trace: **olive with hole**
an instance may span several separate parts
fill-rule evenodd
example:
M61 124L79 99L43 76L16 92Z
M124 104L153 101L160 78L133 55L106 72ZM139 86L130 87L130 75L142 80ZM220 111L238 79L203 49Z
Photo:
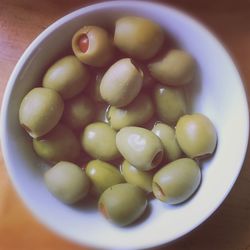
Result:
M124 58L119 60L110 67L105 73L101 81L100 87L100 91L102 98L112 106L121 107L125 106L132 102L139 93L142 87L143 77L143 73L140 68L138 68L130 58Z
M196 161L188 158L182 158L171 162L164 166L154 175L152 189L153 187L153 193L156 198L168 204L178 204L183 202L189 198L198 188L201 181L201 171Z
M87 85L89 81L90 77L89 73L86 67L74 56L70 55L62 58L55 62L46 72L43 78L43 87L44 87L56 90L64 99L68 99L73 97L80 93Z
M175 125L179 118L185 114L187 109L186 99L182 88L175 88L167 86L157 85L154 90L154 100L156 108L156 112L158 116L161 121L170 125Z
M83 148L89 155L96 159L99 159L105 161L110 161L116 159L120 157L120 154L117 148L116 143L116 131L109 126L108 124L101 122L94 122L85 127L85 128L82 134L81 140Z
M75 55L82 63L93 66L98 67L102 67L108 65L113 60L114 56L114 48L112 40L109 34L104 28L97 26L89 25L91 26L85 26L78 30L74 35L72 39L72 48Z
M108 120L111 127L117 130L127 126L137 126L142 125L148 121L150 120L154 113L154 109L151 97L143 93L141 93L130 104L124 107L120 108L119 108L112 106L108 109L107 116Z
M148 171L154 168L159 165L163 158L164 154L162 144L159 138L151 131L141 127L129 126L131 127L124 127L117 133L116 137L116 141L117 147L121 154L124 158L126 160L135 167L140 170Z
M152 76L156 79L163 84L174 86L181 86L190 83L194 79L196 70L196 63L193 57L187 52L182 50L172 49L166 53L163 57L156 61L148 65L149 70Z
M196 114L186 115L182 116L177 123L176 128L176 136L178 143L185 154L192 158L196 158L203 157L210 155L214 152L217 142L217 134L214 126L212 122L208 117L204 115L199 113L194 113Z
M166 160L171 161L173 161L181 157L182 155L182 151L178 143L176 138L175 129L166 124L158 122L158 123L155 124L152 130L160 139L161 141L165 152Z
M161 27L156 23L149 19L137 16L124 16L126 17L119 18L116 22L115 26L114 41L115 45L122 51L132 57L136 59L142 60L146 60L151 58L156 55L156 54L161 48L163 44L164 40L164 33Z
M119 170L113 165L104 161L98 160L92 160L87 164L86 169L86 173L90 180L94 188L97 193L97 194L101 194L103 192L108 188L113 185L125 182L125 181Z
M79 166L72 163L71 162L61 161L45 172L44 177L45 183L49 191L58 199L63 202L67 204L72 204L84 198L88 194L90 186L90 182L84 170L82 170Z
M77 161L80 154L81 147L80 143L75 135L70 128L62 124L58 124L56 127L47 134L41 138L33 139L33 147L38 156L42 158L47 161L56 163L60 161L73 161L73 162Z
M55 91L47 88L37 87L28 92L23 99L20 106L19 113L19 121L22 127L28 132L31 137L36 138L40 137L44 135L53 129L57 124L61 118L64 108L64 103L60 95Z
M73 129L77 130L82 129L94 119L95 113L95 107L93 101L84 94L80 94L65 102L65 106L64 111L62 118L63 122L67 125Z
M144 191L136 186L128 183L121 183L108 188L102 194L98 202L98 208L102 215L110 222L119 226L126 226L134 222L142 216L146 209L148 203L146 195Z
M121 165L121 172L127 183L133 184L137 186L147 192L152 192L152 185L153 175L151 172L147 171L143 171L138 169L125 160L124 160L122 164Z

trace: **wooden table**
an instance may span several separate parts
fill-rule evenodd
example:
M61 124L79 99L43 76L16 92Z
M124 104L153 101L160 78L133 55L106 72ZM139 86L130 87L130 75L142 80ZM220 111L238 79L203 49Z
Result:
M33 39L50 24L59 18L68 13L95 1L65 0L45 0L41 1L23 0L0 0L0 99L1 99L10 74L21 55ZM212 217L191 233L179 240L160 249L183 250L250 250L250 171L248 167L250 163L250 155L247 154L246 160L235 186L225 201ZM250 96L250 0L239 0L235 1L223 0L212 1L206 0L201 1L197 0L175 0L165 1L193 15L201 21L216 34L229 50L236 63L242 76L248 96ZM37 221L27 209L14 190L9 178L1 155L0 156L0 250L73 250L88 249L62 239L41 225Z

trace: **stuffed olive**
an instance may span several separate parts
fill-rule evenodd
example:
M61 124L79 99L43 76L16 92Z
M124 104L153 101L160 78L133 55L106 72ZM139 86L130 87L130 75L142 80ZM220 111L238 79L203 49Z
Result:
M126 16L117 20L115 25L114 42L119 49L133 58L143 60L152 58L161 48L163 44L164 40L164 33L161 27L156 23L148 19L142 17L134 16Z
M196 68L196 64L194 58L190 54L185 51L181 50L174 49L169 51L159 60L148 65L149 71L150 71L152 76L163 84L174 86L179 86L184 85L190 83L194 79Z
M38 156L49 162L53 162L56 163L60 161L73 161L73 162L77 161L80 154L81 145L79 141L76 137L72 130L62 124L58 124L54 129L44 136L33 140L33 147Z
M114 54L114 48L111 37L105 29L101 27L91 25L89 26L85 26L77 31L74 35L72 39L72 48L75 55L82 63L93 66L98 67L102 67L107 65L113 60Z
M44 87L56 90L64 99L68 99L78 94L86 87L88 83L90 78L89 73L86 67L74 56L70 55L62 58L55 62L47 71L44 76L43 81L43 87Z
M100 194L105 191L108 187L124 182L124 178L123 177L117 168L113 165L109 163L99 160L92 160L87 164L86 169L86 173L94 187L95 191L99 194Z
M135 185L147 192L152 192L152 186L153 174L149 171L142 171L138 169L125 160L124 160L122 164L121 165L121 172L127 183L130 183Z
M90 182L85 172L78 166L70 162L61 161L45 172L44 178L46 186L51 193L58 199L63 202L67 204L72 204L76 202L85 197L88 193L90 185Z
M175 129L166 124L158 122L158 123L155 124L152 130L160 139L161 141L165 152L166 158L169 161L173 161L181 157L182 153L182 151L178 143L176 138Z
M161 121L170 125L175 125L179 118L185 114L187 109L186 101L184 93L182 89L159 85L157 85L154 90L154 99L156 108L156 112L158 116Z
M65 102L65 106L63 116L62 115L63 122L73 129L77 130L81 129L92 121L95 115L95 109L94 104L91 100L90 98L83 94L81 94Z
M145 192L141 189L132 184L126 183L122 183L110 187L104 191L100 198L98 202L98 206L99 210L104 217L109 221L119 226L125 226L130 224L140 218L146 209L148 203Z
M118 158L120 155L116 145L116 131L109 126L108 124L101 122L90 123L87 127L86 126L82 134L81 140L83 148L88 154L94 158L99 159L105 161L110 161Z
M55 91L50 89L38 87L31 90L23 99L20 106L19 113L19 120L22 127L28 132L31 137L36 138L40 137L44 135L53 129L57 124L61 118L64 108L64 103L62 99L59 94Z
M201 181L201 173L200 168L197 163L193 160L188 158L182 158L171 162L164 166L154 175L153 180L153 192L156 198L166 203L171 204L176 204L181 203L188 199L197 189Z
M194 113L196 114L186 115L182 116L177 123L176 128L176 136L178 143L185 154L192 158L203 157L211 154L214 152L217 142L217 134L214 125L208 117L204 115L199 113Z
M143 73L140 68L137 67L130 58L124 58L119 60L108 69L104 75L101 81L100 87L100 91L102 98L112 106L121 107L125 106L132 102L139 93L142 87L143 77Z
M127 127L123 128L117 133L116 137L116 141L117 147L124 158L131 164L140 170L146 170L144 171L150 170L156 167L160 163L163 158L163 153L164 155L162 144L159 138L151 131L144 128L131 126L132 127Z
M128 105L122 108L118 108L113 106L110 107L107 114L107 118L111 127L117 130L127 126L138 126L143 124L150 120L153 115L154 111L153 103L152 103L151 99L148 95L141 93L135 99L135 100Z

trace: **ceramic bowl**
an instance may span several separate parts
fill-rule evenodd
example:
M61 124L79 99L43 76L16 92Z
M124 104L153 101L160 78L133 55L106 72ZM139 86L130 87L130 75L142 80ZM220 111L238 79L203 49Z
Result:
M80 9L61 18L46 29L31 43L18 62L10 78L6 88L2 105L1 120L1 140L4 159L10 176L17 191L24 202L37 219L53 231L70 240L80 244L102 249L135 249L150 248L173 241L186 234L201 224L218 208L230 191L238 176L245 156L248 140L248 107L242 81L236 67L227 51L211 32L196 20L188 15L172 7L149 2L135 1L114 1L100 3ZM43 179L43 173L46 168L45 164L36 156L31 147L31 141L19 124L18 113L20 103L25 94L40 81L46 68L53 61L70 48L71 39L74 32L85 24L108 25L113 23L119 17L126 15L137 15L149 18L160 24L170 35L177 42L178 46L191 53L194 57L198 64L199 80L189 88L189 103L193 112L200 112L208 116L215 125L218 136L218 143L215 154L207 160L202 162L202 184L192 199L178 206L170 206L156 200L150 201L150 208L145 220L132 226L121 228L108 223L100 214L93 204L85 204L79 207L64 205L47 192Z

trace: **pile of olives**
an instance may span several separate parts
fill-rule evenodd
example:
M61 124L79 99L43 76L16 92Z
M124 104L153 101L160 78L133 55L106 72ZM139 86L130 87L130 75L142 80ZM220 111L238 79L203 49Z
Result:
M113 34L101 27L93 25L85 26L78 30L72 38L72 54L59 59L51 65L44 74L41 85L28 92L21 102L19 113L20 124L32 138L34 152L51 166L45 173L44 180L49 191L63 203L72 204L85 198L83 202L88 202L87 195L98 198L98 209L106 219L117 225L125 226L134 222L145 212L149 200L153 197L168 204L179 204L190 198L199 187L202 172L198 161L214 153L217 142L217 135L214 126L208 117L199 113L187 114L187 105L183 86L187 86L193 82L197 67L195 60L188 52L176 48L166 49L167 39L165 31L156 23L146 18L135 16L124 16L115 21Z

